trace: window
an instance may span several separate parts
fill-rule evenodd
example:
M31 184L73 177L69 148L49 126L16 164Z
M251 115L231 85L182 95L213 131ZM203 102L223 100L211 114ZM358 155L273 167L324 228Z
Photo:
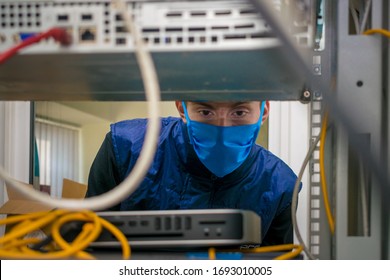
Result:
M39 182L41 186L48 186L52 197L61 198L62 188L63 177L75 181L79 181L79 164L80 144L79 137L80 133L79 128L72 126L37 118L35 121L35 133L38 155L39 171L35 172L39 177Z

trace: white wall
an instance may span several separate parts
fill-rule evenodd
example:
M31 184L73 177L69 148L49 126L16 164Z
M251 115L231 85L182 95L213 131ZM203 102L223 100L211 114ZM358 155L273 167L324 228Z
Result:
M125 119L140 118L144 118L148 116L148 112L147 103L145 102L132 102L125 105L127 107L119 107L118 105L119 110L117 112L115 116L114 121L119 121ZM175 105L175 101L162 101L164 102L160 102L160 114L162 117L171 116L179 117L179 115Z
M81 129L81 156L82 158L80 164L81 168L80 173L81 174L80 183L87 184L88 182L88 177L91 165L104 139L106 134L109 130L109 126L110 122L106 121L102 121L101 123L96 123L83 125Z
M309 148L310 124L310 105L299 103L301 102L271 102L270 106L269 127L269 150L286 162L298 176L304 159ZM298 225L303 239L308 243L308 215L307 215L309 199L308 200L309 176L308 170L306 170L302 179L303 187L299 195L299 200L297 214Z
M17 180L29 183L29 177L30 133L30 102L0 102L0 164L10 176ZM4 186L4 182L0 180L0 206L8 199L6 193ZM0 235L4 235L4 229L3 226L0 230Z

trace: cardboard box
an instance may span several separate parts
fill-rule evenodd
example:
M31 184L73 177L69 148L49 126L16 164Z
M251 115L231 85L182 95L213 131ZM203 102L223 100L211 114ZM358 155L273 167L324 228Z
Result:
M8 201L4 203L4 205L0 207L0 214L23 214L44 211L48 211L53 209L53 207L44 204L28 197L14 189L6 186L8 197ZM78 199L83 199L85 196L88 187L84 184L78 183L64 178L63 183L62 196L63 198ZM28 184L24 184L28 187L33 188L33 186ZM48 194L42 193L44 194L49 196Z

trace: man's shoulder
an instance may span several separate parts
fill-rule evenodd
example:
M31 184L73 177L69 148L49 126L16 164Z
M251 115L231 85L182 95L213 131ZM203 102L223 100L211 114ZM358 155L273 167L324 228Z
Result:
M255 154L259 157L261 157L265 159L277 162L282 161L279 157L274 154L269 150L257 144L255 145L254 146L254 150Z
M118 144L130 147L136 144L136 148L144 142L145 135L147 130L147 125L148 119L141 119L137 119L125 120L112 124L110 129L112 142ZM161 127L160 132L159 143L161 143L172 134L176 136L181 135L180 122L182 122L180 118L174 117L165 117L161 119Z
M286 162L265 148L258 145L255 145L255 151L257 155L258 162L261 162L263 167L262 168L268 169L274 172L281 172L285 174L285 175L289 174L295 178L297 176L296 175Z
M135 130L139 132L146 129L147 124L148 120L147 118L135 118L137 119L132 119L124 120L114 123L110 125L112 133L113 132L123 130L129 131L130 130ZM163 128L177 124L181 119L177 117L162 117L161 120L162 128Z
M148 119L144 118L140 118L136 119L126 120L121 121L111 124L111 129L109 135L111 139L111 144L116 154L127 154L130 152L134 155L138 154L141 151L147 129L147 125ZM181 118L169 117L161 118L161 128L159 140L160 145L168 136L174 128L180 122Z
M253 166L256 166L254 170L260 180L266 178L266 181L269 183L268 188L272 189L272 193L277 197L284 197L283 208L290 203L292 195L297 178L297 176L290 166L282 159L277 156L270 151L262 147L256 146L257 156L257 163ZM288 196L284 196L285 193Z

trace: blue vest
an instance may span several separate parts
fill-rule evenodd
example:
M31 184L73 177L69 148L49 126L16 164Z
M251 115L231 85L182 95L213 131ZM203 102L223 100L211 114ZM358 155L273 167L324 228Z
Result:
M199 161L189 141L186 126L180 118L167 117L162 119L161 131L158 148L152 165L143 181L136 191L121 203L121 210L157 210L182 209L231 208L252 210L262 218L262 237L266 234L274 217L291 205L292 194L297 177L285 163L270 152L257 145L253 147L248 157L239 168L222 178L216 177ZM121 179L124 180L135 164L141 150L146 129L147 120L143 119L121 121L111 125L113 147Z

